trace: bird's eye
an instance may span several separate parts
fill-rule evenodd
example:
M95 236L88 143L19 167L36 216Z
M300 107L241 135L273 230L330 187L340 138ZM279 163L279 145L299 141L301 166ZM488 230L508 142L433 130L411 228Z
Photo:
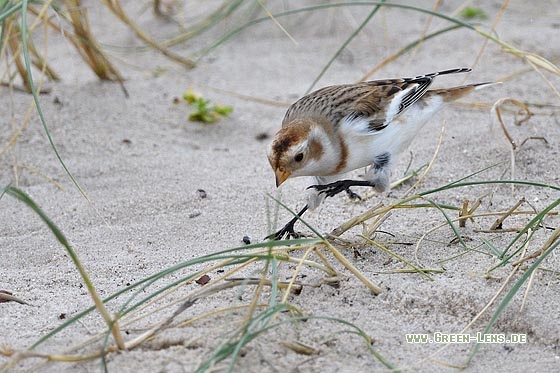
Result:
M303 153L299 153L295 155L294 159L296 162L300 162L302 161L304 156Z

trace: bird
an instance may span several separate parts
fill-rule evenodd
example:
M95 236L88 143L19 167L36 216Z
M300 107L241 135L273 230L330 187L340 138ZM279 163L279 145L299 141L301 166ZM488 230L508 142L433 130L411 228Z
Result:
M277 188L290 178L304 176L314 176L314 184L310 186L306 205L283 228L266 238L278 240L287 237L297 238L302 236L294 231L294 225L308 209L312 210L318 207L324 199L345 191L352 199L360 197L349 188L356 186L370 187L380 194L390 187L390 170L398 155L407 148L428 121L447 104L479 89L495 84L490 82L463 85L440 89L429 89L435 78L442 75L471 72L470 68L463 67L435 72L410 78L376 80L347 84L327 86L305 95L290 106L283 119L281 128L276 134L268 149L268 160L274 172ZM364 180L344 179L344 173L368 166Z

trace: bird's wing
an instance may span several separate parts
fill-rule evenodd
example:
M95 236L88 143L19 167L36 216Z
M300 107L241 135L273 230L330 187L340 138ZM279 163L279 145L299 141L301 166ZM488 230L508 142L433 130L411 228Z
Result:
M440 75L465 72L471 71L467 68L458 68L449 70L441 71L412 78L381 80L365 82L361 89L366 91L357 95L353 110L349 110L348 119L358 118L368 123L365 131L369 133L378 131L383 129L399 115L413 105L425 95L436 76Z
M336 127L340 124L341 120L345 119L346 123L360 123L359 127L360 132L370 133L382 130L400 114L419 100L428 90L436 76L441 75L471 71L467 68L459 68L424 75L413 78L378 80L352 84L326 87L303 97L289 108L283 121L283 125L290 123L293 119L307 117L326 119Z

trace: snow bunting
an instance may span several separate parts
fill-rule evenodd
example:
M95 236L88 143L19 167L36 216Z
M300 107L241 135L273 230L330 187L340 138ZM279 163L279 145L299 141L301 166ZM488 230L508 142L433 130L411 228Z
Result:
M325 87L303 97L290 106L283 119L282 126L269 147L268 159L275 173L277 188L290 177L305 176L315 176L315 184L309 187L311 191L306 206L282 229L268 238L280 239L286 236L299 237L293 230L293 225L306 210L316 208L324 199L344 191L352 197L358 197L349 188L353 186L369 186L380 192L388 190L390 168L398 154L408 147L425 123L446 104L464 96L472 91L495 83L483 83L466 85L443 89L428 90L434 79L440 75L469 72L470 68L457 68L410 78L379 80ZM342 174L363 167L369 167L364 180L342 180Z

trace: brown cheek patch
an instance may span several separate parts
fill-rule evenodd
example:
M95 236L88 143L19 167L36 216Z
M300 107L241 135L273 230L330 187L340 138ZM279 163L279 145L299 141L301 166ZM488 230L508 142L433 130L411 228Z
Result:
M313 140L309 142L310 156L313 159L319 160L322 156L324 151L322 145L319 141Z

